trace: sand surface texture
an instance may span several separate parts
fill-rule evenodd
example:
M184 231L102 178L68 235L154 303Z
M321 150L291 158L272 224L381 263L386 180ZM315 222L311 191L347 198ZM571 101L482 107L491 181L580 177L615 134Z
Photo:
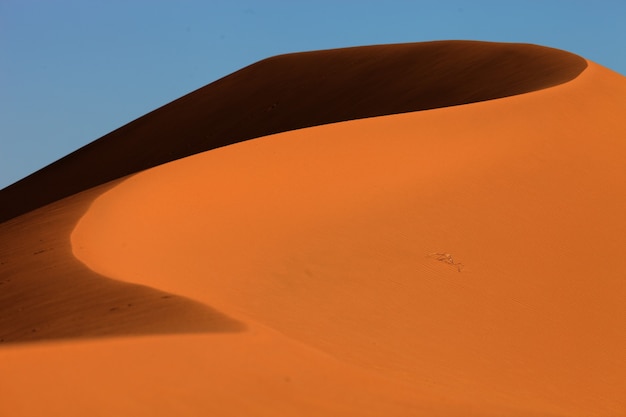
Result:
M605 68L559 51L534 47L553 60L552 70L519 73L520 66L501 64L530 46L497 44L501 55L479 70L482 77L473 90L498 77L502 80L535 79L524 91L503 88L488 98L414 108L326 119L206 151L94 187L0 224L0 339L0 415L25 416L67 415L138 416L210 415L301 416L617 416L626 415L626 275L626 218L626 139L626 79ZM446 55L446 65L464 74L476 70L476 63ZM446 42L433 45L482 51L491 44ZM321 112L344 114L345 103L329 101ZM365 67L352 70L375 78ZM394 46L375 50L393 55ZM446 81L436 95L445 96ZM179 140L173 132L168 145ZM360 49L342 50L348 56Z

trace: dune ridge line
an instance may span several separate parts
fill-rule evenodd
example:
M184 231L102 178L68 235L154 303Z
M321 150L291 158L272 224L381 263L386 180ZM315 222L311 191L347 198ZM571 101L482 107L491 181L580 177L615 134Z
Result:
M567 52L536 45L469 41L437 41L431 42L357 47L282 55L266 59L242 69L172 102L112 132L35 173L0 191L0 222L4 221L83 190L183 157L254 138L291 130L354 119L438 108L500 98L547 88L573 80L587 67L583 58Z

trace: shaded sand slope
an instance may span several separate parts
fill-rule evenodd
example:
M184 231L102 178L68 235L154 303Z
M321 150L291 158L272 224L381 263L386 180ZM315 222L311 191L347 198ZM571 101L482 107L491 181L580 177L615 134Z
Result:
M0 224L0 347L10 344L45 340L147 334L238 331L243 329L243 325L222 315L199 302L147 287L110 280L88 269L71 254L70 233L95 197L115 184L108 184L76 195L12 220Z
M436 42L362 47L282 55L264 60L234 73L148 114L84 147L47 167L0 191L0 222L75 193L160 164L210 149L265 135L326 123L463 104L513 95L553 86L573 79L586 67L585 60L573 54L536 45L457 41Z
M626 125L621 117L626 109L626 78L592 63L578 79L555 88L497 100L420 112L359 120L288 132L226 147L167 164L133 176L97 199L71 235L74 254L97 272L116 279L148 285L203 301L255 328L261 324L279 332L270 337L283 347L296 341L324 353L347 367L341 381L328 378L327 385L339 389L360 381L359 371L411 387L407 395L381 384L369 400L397 395L414 408L447 415L568 416L617 416L626 414L626 370L625 249ZM290 391L280 389L226 405L226 413L247 408L272 415L290 400ZM204 384L203 376L185 370L188 358L178 357L168 363L179 379ZM337 397L328 407L339 414L342 407L359 415L361 404L352 397ZM114 400L144 376L124 374L124 379L108 392ZM213 396L195 398L194 413L213 409ZM194 360L211 362L211 339L198 342L207 349ZM160 339L144 343L150 353L171 347ZM295 380L316 369L317 363L295 367ZM307 394L311 408L328 400L313 390ZM238 355L222 357L233 369L240 370ZM121 362L132 360L124 350L111 350ZM172 399L182 398L175 388L160 387ZM227 379L232 392L240 389L237 381ZM404 415L391 406L385 415ZM56 369L56 365L45 362L44 369Z

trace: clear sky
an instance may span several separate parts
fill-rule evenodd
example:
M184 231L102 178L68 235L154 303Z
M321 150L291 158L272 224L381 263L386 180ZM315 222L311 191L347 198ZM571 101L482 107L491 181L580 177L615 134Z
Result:
M455 39L534 43L571 51L626 75L626 0L503 0L481 1L421 0L409 1L379 0L250 1L134 0L0 0L0 189L148 112L249 64L272 55L300 51L361 45Z

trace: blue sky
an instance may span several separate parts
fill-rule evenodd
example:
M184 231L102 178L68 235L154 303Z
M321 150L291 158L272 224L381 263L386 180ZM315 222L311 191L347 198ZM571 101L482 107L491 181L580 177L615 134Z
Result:
M535 43L571 51L626 75L626 1L621 0L417 1L325 1L243 1L75 0L0 0L0 189L146 113L240 68L272 55L300 51L361 45L455 39Z

